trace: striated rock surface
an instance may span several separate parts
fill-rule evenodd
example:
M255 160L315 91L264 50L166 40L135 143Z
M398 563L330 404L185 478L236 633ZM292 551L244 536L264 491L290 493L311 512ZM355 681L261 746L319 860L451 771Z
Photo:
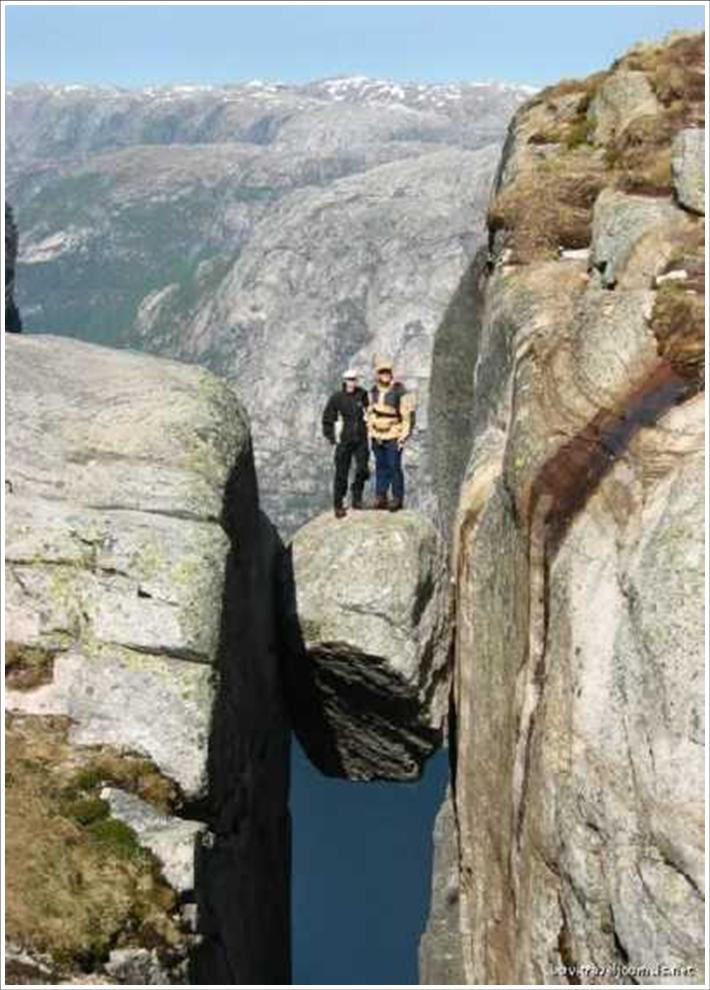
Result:
M435 501L426 459L428 374L433 337L450 297L484 235L483 214L500 145L510 115L532 90L503 84L403 85L357 77L293 86L257 83L224 87L177 87L129 92L111 88L27 86L10 91L7 110L8 184L22 233L20 300L28 329L61 333L198 362L234 381L252 419L263 506L287 535L330 503L321 475L329 460L318 423L323 407L345 368L353 364L369 377L372 354L383 351L393 358L408 388L418 390L418 427L408 450L411 504L431 515Z
M248 424L235 396L207 372L126 352L116 352L77 341L38 335L9 340L6 345L7 427L6 567L7 571L6 636L10 642L50 652L56 675L50 684L30 692L9 692L8 703L19 710L70 715L73 741L86 743L115 743L119 740L149 757L192 798L203 796L207 786L207 745L228 538L219 523L227 475L248 444Z
M278 682L273 589L280 546L259 511L247 418L232 388L205 370L154 357L46 335L26 335L6 340L6 695L14 769L34 767L26 782L18 774L8 794L12 856L8 918L10 937L35 959L48 954L53 975L72 974L72 966L130 981L145 971L147 981L264 982L288 980L288 731ZM74 857L84 893L80 896L63 870L51 874L57 904L70 897L68 932L52 924L54 913L31 901L37 879L43 876L42 858ZM23 880L13 875L23 862L21 820L30 817L28 834L34 858ZM106 900L103 929L91 943L91 899ZM130 883L154 893L132 901ZM110 864L102 874L93 872L99 854ZM146 917L142 928L127 920L131 913Z
M329 514L321 515L298 531L291 545L292 574L286 576L293 622L291 683L296 730L309 756L326 774L360 780L381 779L407 780L419 777L425 760L442 741L442 726L448 703L450 634L447 572L443 543L430 522L409 510L394 514L364 511L339 521Z
M704 836L703 643L704 385L700 312L704 305L701 221L674 203L670 163L674 133L702 116L697 80L704 44L702 34L636 50L601 77L549 89L516 114L489 214L493 225L490 275L478 289L475 321L458 333L476 335L476 346L459 346L472 379L471 435L457 440L469 453L457 508L450 516L454 537L455 609L452 824L445 804L437 826L432 912L421 950L421 978L427 983L506 984L605 983L700 984L704 983ZM616 93L615 74L643 71L660 108L648 130L634 132L646 153L642 163L618 127L600 147L586 115L600 89ZM577 193L550 214L544 192L531 202L522 195L539 179L543 190L550 174L575 179ZM685 118L679 119L667 77L687 98ZM581 243L570 244L570 217ZM450 883L457 896L441 897Z

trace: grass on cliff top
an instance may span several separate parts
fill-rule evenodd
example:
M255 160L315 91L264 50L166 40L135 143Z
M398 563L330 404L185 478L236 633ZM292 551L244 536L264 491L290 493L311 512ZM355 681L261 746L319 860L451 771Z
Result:
M663 274L682 271L688 276L682 280L663 280L658 287L650 320L650 327L655 336L659 355L667 359L676 372L700 388L704 387L705 324L705 219L698 217L676 234L672 253L665 266Z
M681 37L669 44L643 45L623 56L613 64L612 69L619 68L634 71L643 71L647 76L654 92L660 103L685 122L683 126L704 127L705 75L704 47L705 43L704 32L686 37Z
M584 149L567 154L564 161L558 158L541 162L535 173L521 176L502 190L490 206L488 213L488 224L491 231L502 229L508 232L508 246L513 250L513 260L517 263L527 263L538 260L549 260L557 256L558 248L575 249L587 247L591 239L591 213L594 201L606 182L606 174L599 159L594 160Z
M93 970L106 959L111 948L134 945L162 948L169 953L183 938L172 916L176 906L175 894L161 876L153 857L139 846L131 829L109 816L109 806L98 796L103 777L93 760L70 746L67 740L68 719L8 714L6 725L6 933L8 940L32 952L50 956L59 977Z
M689 290L682 284L667 281L661 285L657 291L650 322L651 328L656 338L659 356L666 358L678 374L694 383L700 388L704 387L705 321L704 296Z
M506 244L512 251L512 260L519 264L556 258L559 249L587 247L591 239L591 213L597 194L609 186L635 195L671 196L671 144L676 133L685 127L704 126L704 35L678 39L670 44L642 47L617 61L611 69L580 80L565 80L540 92L527 106L548 111L548 124L529 135L528 142L533 145L554 145L533 167L521 170L517 177L496 196L487 212L490 231L504 230ZM594 121L589 109L599 88L615 69L644 71L659 102L660 114L634 119L619 136L601 150L593 146Z

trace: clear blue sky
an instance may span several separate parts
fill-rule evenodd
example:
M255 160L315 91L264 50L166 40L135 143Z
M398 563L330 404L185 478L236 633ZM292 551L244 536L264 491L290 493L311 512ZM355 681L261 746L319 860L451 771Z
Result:
M584 75L603 67L638 39L659 39L672 29L704 26L704 5L602 4L421 4L223 4L74 4L6 4L6 81L8 85L29 81L112 83L129 87L173 82L216 83L254 79L300 81L342 74L357 74L417 81L499 80L544 84L564 77Z

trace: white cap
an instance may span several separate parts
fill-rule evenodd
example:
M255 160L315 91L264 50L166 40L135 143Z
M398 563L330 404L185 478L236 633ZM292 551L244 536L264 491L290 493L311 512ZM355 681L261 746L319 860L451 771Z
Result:
M354 380L358 379L358 372L352 368L348 368L343 374L343 380L353 379Z

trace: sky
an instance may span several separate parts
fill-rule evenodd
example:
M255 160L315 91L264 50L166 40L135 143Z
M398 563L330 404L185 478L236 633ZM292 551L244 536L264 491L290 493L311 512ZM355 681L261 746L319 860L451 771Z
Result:
M50 4L6 3L6 85L28 82L105 83L128 87L176 83L215 84L253 80L299 82L340 75L359 74L402 81L472 81L495 80L541 85L599 70L639 39L662 39L671 29L704 27L704 4L107 4Z

